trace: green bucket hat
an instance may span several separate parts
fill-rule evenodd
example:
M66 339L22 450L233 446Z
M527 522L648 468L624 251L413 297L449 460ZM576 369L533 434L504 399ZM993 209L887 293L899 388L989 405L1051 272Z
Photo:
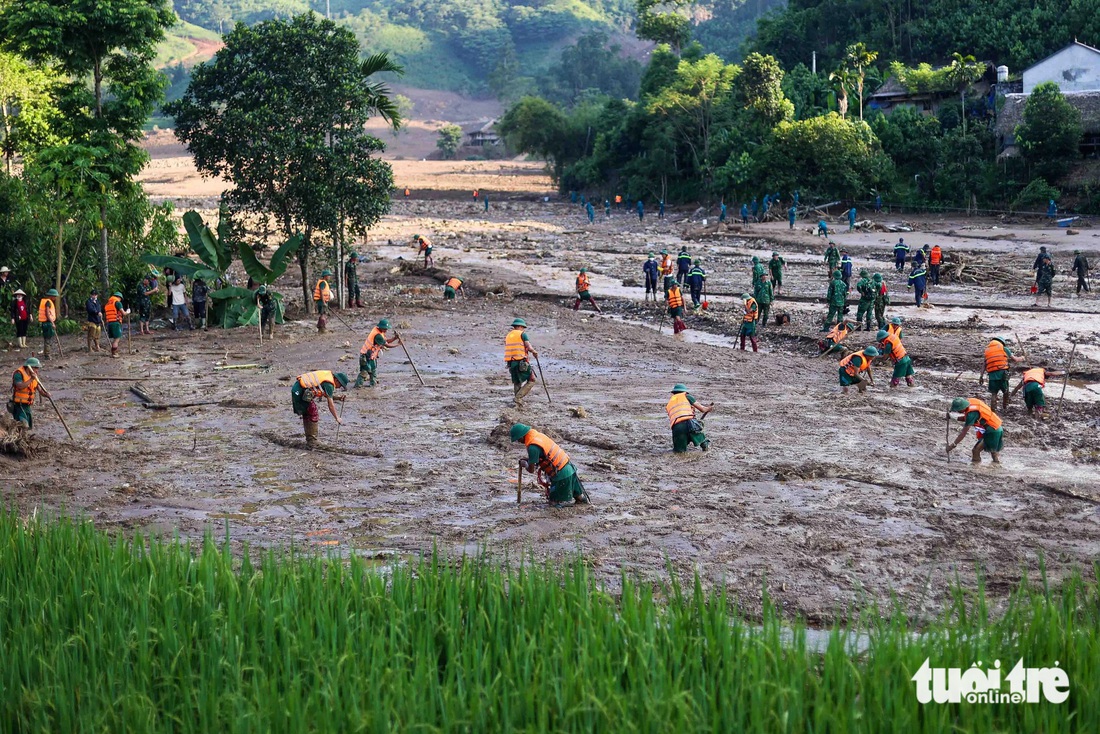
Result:
M40 362L37 358L31 357L24 362L24 367L32 367L37 368L41 366Z
M54 288L52 288L47 291L47 296L59 296L59 292Z
M675 385L671 391L672 394L687 393L688 391L687 387L683 383L679 383Z
M350 252L348 256L350 258L348 259L357 258L358 256L356 252Z
M121 292L116 291L116 292L113 293L113 296L120 298L123 298L123 296Z
M836 269L833 273L832 277L835 279L840 279L841 277L841 271L837 270Z
M420 239L421 235L419 234L413 234L412 236L412 240L416 240Z
M891 318L890 323L894 325L900 325L902 324L902 320L900 317L896 316Z
M757 256L753 256L752 259L752 261L754 264L759 262L759 257Z
M662 249L661 252L661 254L668 254L668 253L667 249Z
M970 404L968 400L964 398L954 398L951 403L951 411L956 412L960 412L966 410Z
M653 252L649 252L648 255L649 258L653 258L655 257L655 253Z
M338 382L341 387L346 387L349 382L349 378L346 374L341 372L334 373L334 379Z
M750 294L746 293L744 293L740 296L743 300L747 300L751 297Z
M333 274L331 270L327 268L326 268L321 272L321 277L332 276Z
M889 335L886 330L879 330L876 335L876 339L880 341L886 339Z
M527 325L524 319L520 318L515 318L511 325L514 327L522 327L526 328Z
M871 357L875 357L879 356L879 352L876 347L872 346L867 346L863 351L864 355Z
M516 442L522 440L527 433L531 430L529 426L519 423L512 425L509 434L511 441Z
M387 319L383 318L377 323L377 328L384 330L388 330L390 328L390 324Z
M881 282L882 280L882 274L880 273L875 273L873 276L873 280L877 282Z
M776 257L780 254L778 252L774 251L771 253L772 257Z
M993 337L992 340L995 341L1000 342L1002 345L1006 343L1004 339L1004 338L997 336L999 337Z
M581 269L580 267L580 273L587 273L587 269L586 267L582 267Z
M868 271L865 269L861 269L860 273L861 277L865 277L868 275Z

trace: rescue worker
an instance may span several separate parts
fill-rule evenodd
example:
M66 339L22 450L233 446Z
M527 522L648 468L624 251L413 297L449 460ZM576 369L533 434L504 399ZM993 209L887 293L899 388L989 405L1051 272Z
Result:
M883 202L881 194L876 194L875 201L874 205L876 214L881 213Z
M671 396L666 406L672 437L674 453L684 453L688 451L689 445L694 444L704 451L709 449L709 441L705 436L703 422L695 419L695 413L708 414L713 410L713 406L706 406L696 401L695 397L690 394L684 384L676 384L671 391Z
M51 287L40 301L38 316L44 342L44 347L42 355L43 360L49 359L52 340L56 337L56 327L57 315L55 298L59 298L59 292Z
M585 204L585 210L590 224L594 223L595 210L590 201Z
M826 331L833 325L838 323L843 316L847 295L847 289L842 279L839 271L834 271L833 276L829 283L826 298L828 306L827 315L821 331Z
M684 303L680 286L674 280L672 284L666 291L666 296L670 317L672 318L674 335L687 329L686 325L682 319Z
M663 287L666 294L671 283L675 280L673 260L666 249L661 249L661 259L659 263L659 271L663 277Z
M1089 264L1086 256L1082 255L1080 250L1074 250L1075 256L1071 272L1077 274L1076 293L1079 297L1083 288L1086 293L1090 292L1089 277Z
M788 214L789 229L793 230L795 223L797 219L797 208L792 205L788 210L787 214Z
M33 419L32 408L37 393L41 392L44 397L51 398L50 393L38 382L38 376L41 365L40 360L30 356L13 374L12 381L12 398L8 405L10 413L15 421L24 423L28 429L33 429Z
M759 221L758 216L760 210L760 206L758 200L754 197L751 203L751 209L753 221Z
M617 211L621 209L623 199L622 196L617 194L615 197L615 205Z
M824 354L834 350L834 348L843 342L852 331L852 328L848 320L845 318L828 332L824 339L818 342L819 350L819 354Z
M482 194L483 208L484 212L488 214L490 207L490 197L486 194Z
M345 287L347 296L347 308L362 308L361 297L361 292L357 272L357 265L359 261L357 253L350 252L347 260L344 264Z
M512 323L512 328L505 338L505 347L504 360L509 371L513 388L515 402L517 406L522 406L522 400L533 388L537 381L532 367L528 359L529 354L537 357L538 353L530 343L526 330L527 326L524 319L516 318Z
M107 333L111 349L111 357L117 359L122 332L122 324L126 315L130 314L130 310L125 307L121 292L115 292L108 299L103 307L107 328Z
M925 244L920 248L916 250L912 257L912 263L919 265L925 265L929 249L929 245Z
M846 250L841 250L840 269L841 269L842 279L846 288L850 290L850 280L854 264L852 259Z
M1036 410L1042 418L1046 404L1043 391L1047 378L1054 377L1061 377L1065 373L1048 370L1042 367L1037 367L1025 371L1020 382L1012 392L1010 397L1014 397L1022 388L1024 392L1024 400L1029 416Z
M783 269L785 266L785 261L778 253L773 251L770 258L768 265L771 277L771 283L775 290L776 295L782 295L783 279Z
M859 296L856 319L856 330L871 330L871 321L874 304L875 288L867 270L863 268L860 272L860 278L857 282L856 289Z
M929 273L932 285L940 286L940 270L943 260L942 248L938 245L934 245L929 254Z
M743 203L741 206L740 211L741 221L743 225L747 225L749 221L749 210L748 205Z
M688 251L687 246L683 245L676 258L677 268L677 279L680 284L684 285L692 266L692 258Z
M13 294L13 298L10 308L11 323L16 327L17 349L27 348L26 339L31 316L30 307L25 292L21 289L16 289Z
M906 381L906 385L912 387L914 383L914 372L911 359L902 343L899 335L890 333L886 330L880 330L875 336L879 343L880 351L883 356L890 358L894 366L890 386L896 388L903 377Z
M893 249L895 270L899 273L903 271L905 262L909 252L909 247L905 243L903 238L899 238L899 242L894 245Z
M643 271L645 282L646 293L645 298L648 302L651 293L654 301L657 301L659 269L658 264L655 258L655 253L650 252L646 261L643 265Z
M1009 388L1009 376L1008 372L1009 364L1021 362L1021 358L1014 356L1002 337L994 337L987 346L984 353L984 372L979 380L988 379L988 387L991 397L991 405L995 406L997 393L1003 393L1002 411L1006 411L1010 395Z
M838 361L838 375L843 394L847 394L850 386L855 385L859 393L865 393L867 381L873 382L870 372L873 359L878 356L878 350L873 346L869 346L861 350L850 354Z
M910 274L908 276L908 287L914 289L915 303L917 308L921 308L926 297L927 279L927 272L922 264L914 261Z
M823 259L827 266L827 273L831 274L838 269L838 265L840 260L840 253L835 244L830 240Z
M752 264L752 268L751 275L754 295L758 295L760 285L765 279L766 275L766 271L764 267L760 262L758 256L753 256L751 260Z
M702 299L702 293L706 277L705 272L701 265L701 260L695 259L693 262L693 266L689 273L687 280L689 285L690 294L695 311L698 312L701 307Z
M369 387L374 387L377 383L377 362L383 350L394 348L401 342L397 336L387 337L386 333L390 327L389 321L383 317L371 331L361 347L359 362L359 372L353 388L362 388L365 377L369 377Z
M597 313L601 312L601 310L590 293L590 281L586 267L582 267L576 279L575 287L577 295L573 307L573 311L578 311L581 303L586 301L590 303Z
M98 298L98 293L94 288L85 304L86 312L86 322L85 326L86 336L86 347L88 352L97 352L101 351L99 344L99 337L102 329L103 319L103 307Z
M333 296L333 292L330 286L329 279L332 275L332 271L327 268L322 271L320 279L317 282L313 291L313 300L319 316L317 323L318 332L324 334L327 330L327 320L326 315L329 309L328 305Z
M527 450L527 457L520 460L521 468L538 477L538 483L547 488L547 500L555 507L562 506L572 501L576 504L589 504L589 499L569 457L559 445L543 433L537 431L524 424L516 423L509 431L511 442L522 442Z
M295 381L291 389L292 405L295 414L301 416L307 448L312 449L316 443L318 434L319 412L316 401L325 400L332 416L339 425L343 425L334 405L334 394L337 387L346 390L349 379L345 373L320 370L301 374ZM338 398L343 401L346 396L342 395Z
M895 316L890 319L889 323L882 328L891 336L896 336L900 339L903 335L903 322L901 317Z
M644 218L644 206L643 202L640 198L636 204L637 213L640 223Z
M404 198L406 199L410 198L411 192L410 190L407 186L404 190Z
M756 336L756 322L759 315L759 307L756 299L746 293L741 295L744 302L744 312L743 319L740 330L740 348L743 352L745 348L746 337L750 340L753 352L758 352L758 347Z
M417 234L413 238L419 247L417 259L423 254L424 260L424 268L434 267L434 259L432 255L433 249L433 244L428 238Z
M816 232L815 236L819 235L828 238L828 224L824 219L820 219L818 223Z
M890 303L887 284L883 281L882 273L874 273L872 281L875 293L874 304L874 310L876 322L879 329L885 328L887 323L885 319L885 312Z
M611 217L611 205L609 200L605 199L604 203L605 215L606 219Z
M988 451L991 455L993 463L999 463L999 454L1003 446L1003 432L1002 421L986 403L978 399L956 398L951 402L950 411L963 414L957 419L965 424L954 442L946 448L949 453L963 440L969 427L974 425L977 441L972 450L972 464L980 464L982 450Z
M209 289L203 278L196 277L193 281L192 288L192 306L195 317L196 326L201 327L205 332L207 329L207 300Z
M273 337L276 312L276 302L271 291L264 285L260 285L253 296L253 302L260 310L259 320L261 330Z
M152 299L159 291L159 283L157 278L151 274L144 277L140 286L138 306L139 314L139 334L152 334L150 326L152 303Z
M1058 208L1056 202L1051 198L1048 203L1047 216L1052 222L1057 216Z
M853 231L854 229L857 216L857 212L856 207L852 206L849 210L847 214L849 223L849 231Z
M723 201L720 204L719 223L725 223L727 214L727 207Z
M461 292L464 297L466 296L463 286L463 280L455 276L451 276L444 284L443 289L443 296L444 300L454 300L456 297L456 293Z
M1045 255L1040 258L1040 262L1037 271L1037 276L1036 281L1038 288L1037 287L1035 306L1039 306L1039 299L1044 293L1047 297L1047 306L1051 307L1052 291L1052 285L1055 274L1055 270L1051 259L1049 255Z
M771 304L774 300L772 286L767 280L762 280L758 291L755 296L759 306L759 315L757 322L761 327L766 325L769 317Z

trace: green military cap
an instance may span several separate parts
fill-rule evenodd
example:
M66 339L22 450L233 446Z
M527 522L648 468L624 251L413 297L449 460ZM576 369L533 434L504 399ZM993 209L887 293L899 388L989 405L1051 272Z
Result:
M677 383L670 392L673 394L684 393L688 392L687 387L681 383Z
M47 296L59 296L59 292L54 288L52 288L47 291Z
M881 340L879 341L886 339L889 335L886 330L879 330L876 335L876 339Z
M346 374L341 372L334 373L334 379L338 382L341 387L346 387L349 382L349 378Z
M992 340L995 341L1002 343L1000 344L1004 344L1006 343L1004 339L1003 338L998 336L999 337L993 337Z
M655 257L655 253L653 252L649 252L648 255L648 257L653 258Z
M326 268L321 272L321 277L332 276L333 274L331 270L327 268Z
M529 426L519 423L512 426L509 432L510 438L512 442L520 441L531 430Z
M776 257L780 254L778 252L774 251L771 253L772 257Z
M891 317L890 323L896 325L901 325L902 321L901 317L896 316L892 318Z
M587 272L587 268L586 267L582 267L581 269L580 267L580 273L585 273Z
M383 318L377 323L377 328L384 330L388 330L390 328L390 324L387 319Z
M759 261L759 257L757 256L753 256L752 258L752 262L754 263L758 263Z
M882 274L880 273L875 273L873 276L873 280L877 282L881 282L882 280Z
M841 277L841 271L837 270L833 271L833 278L836 279L840 279Z
M951 405L951 411L958 412L965 411L970 405L969 401L964 398L953 398Z
M872 346L868 346L862 351L866 356L875 357L879 356L879 353L876 347Z
M865 269L861 269L860 273L861 277L865 277L868 275L868 271Z
M524 319L520 318L516 318L512 323L512 327L522 327L526 328L527 325Z
M746 293L743 293L741 297L742 297L743 300L747 300L751 297L750 294Z
M358 257L357 253L353 252L350 252L348 258L349 256L349 259Z
M123 298L123 296L121 292L116 291L116 292L113 293L113 296L120 298Z
M31 357L24 362L24 367L30 367L37 368L41 366L40 362L37 358Z
M661 252L661 254L668 254L668 253L667 249L662 249Z

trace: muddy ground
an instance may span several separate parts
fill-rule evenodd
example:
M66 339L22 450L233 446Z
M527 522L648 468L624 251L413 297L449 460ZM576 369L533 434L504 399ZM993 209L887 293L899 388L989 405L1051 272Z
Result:
M815 358L825 286L821 239L769 224L747 233L712 233L685 243L707 260L711 308L681 337L655 331L661 314L637 286L646 250L678 247L703 224L682 211L661 222L619 215L590 227L578 208L555 202L503 201L488 214L464 201L401 200L360 251L376 258L363 269L365 309L345 311L319 336L307 317L279 328L276 341L259 344L257 330L169 332L134 339L135 354L112 360L82 352L78 336L65 338L66 358L49 362L43 372L79 441L71 445L47 407L35 408L42 450L34 460L0 459L7 502L86 514L99 524L196 537L209 530L252 544L332 550L383 559L428 550L522 552L553 558L578 550L612 587L624 571L649 579L697 571L707 584L726 585L751 613L759 608L763 588L789 612L827 623L866 601L897 603L921 619L942 607L954 578L972 587L980 569L990 594L1000 599L1025 571L1034 575L1042 562L1053 580L1100 557L1100 348L1097 299L1068 299L1065 275L1056 282L1055 311L1031 308L1028 267L1047 228L1023 222L1014 240L935 235L935 221L911 237L1017 273L1019 282L943 286L932 293L933 309L915 309L887 262L892 235L839 235L861 266L888 272L917 372L917 387L890 389L887 365L876 368L877 385L864 394L840 395L835 358ZM1059 417L1044 422L1027 417L1020 395L1008 409L1003 465L969 465L969 437L949 459L945 453L945 410L952 396L986 396L976 377L988 338L1016 332L1030 360L1062 368L1076 338L1075 374ZM330 451L307 452L295 446L302 427L289 408L292 377L314 368L355 372L359 346L377 317L397 324L427 385L422 388L399 349L382 357L380 387L349 392L341 433L324 410L320 436ZM553 509L532 492L516 503L515 467L521 451L507 441L506 428L519 419L562 439L592 497L592 506ZM790 314L791 325L762 329L760 354L733 349L739 316L732 297L749 286L748 259L776 247L789 262L787 293L772 310ZM515 315L527 319L553 401L534 391L517 411L502 359L502 339ZM717 410L706 420L712 450L673 456L663 405L676 381ZM571 311L572 278L579 265L588 265L605 315ZM436 240L436 270L411 268L405 239L416 230ZM128 388L138 380L161 402L224 401L213 405L156 411L144 408ZM439 283L450 273L466 277L470 298L444 304ZM1098 260L1092 230L1075 238ZM1063 272L1071 260L1059 239L1055 260ZM264 369L214 370L222 363L267 365ZM5 352L4 365L12 369L27 353ZM297 298L298 284L289 274L280 289ZM1061 385L1046 390L1053 407Z

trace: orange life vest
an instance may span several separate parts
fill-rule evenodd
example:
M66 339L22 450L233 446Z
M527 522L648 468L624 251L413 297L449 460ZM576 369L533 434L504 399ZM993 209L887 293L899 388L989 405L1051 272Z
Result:
M663 273L668 274L673 271L672 257L666 254L662 258L659 268Z
M313 371L299 376L297 380L305 390L311 391L313 398L323 398L326 396L321 386L325 383L332 384L335 390L336 382L333 372L329 371Z
M986 403L978 399L969 398L970 407L964 413L965 416L972 412L979 412L979 418L978 425L981 427L996 430L1001 428L1002 424L1001 420Z
M39 323L52 322L56 321L56 312L54 303L51 297L46 297L41 300L38 315L38 319Z
M543 455L539 462L539 468L546 474L551 477L564 468L570 461L569 456L553 441L547 436L531 428L522 439L525 446L535 445L542 449Z
M984 354L986 372L989 373L1007 369L1009 363L1007 353L1003 344L999 341L993 339L987 347Z
M619 205L622 201L622 196L620 195L616 195L615 198L615 203Z
M668 415L670 427L686 420L690 420L694 415L694 411L688 399L686 393L677 393L672 395L666 406L666 411Z
M327 303L331 300L332 294L330 285L322 278L316 283L313 293L313 300Z
M108 323L122 321L122 310L119 305L122 301L116 296L111 296L104 305L104 310L106 317Z
M460 278L453 277L446 281L445 286L456 290L464 283Z
M887 323L886 330L889 336L892 336L900 338L902 331L903 326L899 324Z
M29 367L21 367L13 373L13 386L12 399L15 403L27 405L33 405L38 385L38 381ZM19 383L15 382L15 375L22 375L23 382Z
M406 188L404 191L404 195L405 197L409 197L411 192L410 193L410 189Z
M514 361L520 361L527 359L527 350L524 340L522 339L523 331L518 328L514 328L506 335L505 342L505 350L504 361L507 363Z
M589 290L590 281L588 275L583 273L578 275L576 281L576 289L578 293Z
M476 188L474 191L473 189L473 198L478 198L479 194L479 192Z
M746 323L755 322L758 314L758 305L756 299L751 297L745 301L745 312L742 320Z
M418 239L420 251L426 251L433 243L427 238L425 237L421 237Z
M374 343L375 337L379 335L385 336L378 327L374 327L366 339L360 350L360 355L368 355L370 359L376 359L382 350L382 346Z
M827 335L826 339L832 340L834 345L838 344L844 340L851 331L851 327L843 328L841 324L834 326Z
M1034 368L1023 372L1023 380L1025 384L1032 382L1036 382L1040 384L1041 387L1045 387L1046 372L1044 368Z
M668 307L673 308L682 307L684 302L681 291L678 285L670 286L668 293Z
M940 265L942 262L942 251L939 245L932 247L930 254L929 261L931 265Z
M904 358L907 354L906 350L900 341L900 337L895 334L889 334L886 338L882 340L881 344L887 347L887 353L895 363Z
M844 368L847 374L852 377L856 377L862 371L869 367L871 360L864 355L863 351L859 351L851 354L839 361L839 366Z

